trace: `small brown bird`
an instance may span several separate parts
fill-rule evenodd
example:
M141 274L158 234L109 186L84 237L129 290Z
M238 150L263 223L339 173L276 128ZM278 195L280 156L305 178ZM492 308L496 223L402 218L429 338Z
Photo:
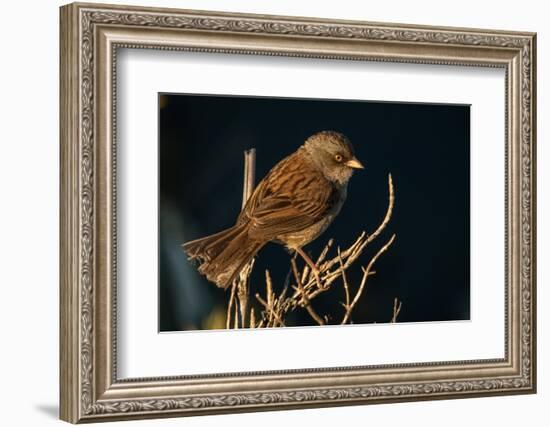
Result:
M317 272L315 265L303 251L302 247L317 238L330 224L338 214L346 198L348 182L353 173L353 169L362 169L363 165L355 158L352 145L343 134L332 131L322 131L309 137L297 151L282 160L270 170L257 186L240 213L234 226L213 235L185 243L183 247L190 259L197 259L200 264L199 271L219 287L227 288L243 268L265 244L271 241L285 245L288 249L298 252L311 267Z

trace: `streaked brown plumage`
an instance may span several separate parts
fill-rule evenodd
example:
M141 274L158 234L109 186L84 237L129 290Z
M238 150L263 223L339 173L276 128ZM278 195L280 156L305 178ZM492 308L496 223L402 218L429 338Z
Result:
M218 286L224 288L228 287L240 271L269 240L280 243L292 250L299 250L321 234L338 214L346 198L348 182L355 168L363 168L361 164L354 156L353 148L345 135L332 131L322 131L309 137L298 150L276 164L257 186L238 217L235 226L210 236L185 243L183 247L189 258L198 260L200 264L199 271Z

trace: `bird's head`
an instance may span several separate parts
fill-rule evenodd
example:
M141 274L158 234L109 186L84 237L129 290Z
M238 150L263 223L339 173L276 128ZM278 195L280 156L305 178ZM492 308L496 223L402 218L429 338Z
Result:
M351 177L354 169L365 169L359 160L355 157L353 147L347 137L340 133L333 131L321 131L310 136L306 141L304 147L315 164L327 179L340 184L345 184Z

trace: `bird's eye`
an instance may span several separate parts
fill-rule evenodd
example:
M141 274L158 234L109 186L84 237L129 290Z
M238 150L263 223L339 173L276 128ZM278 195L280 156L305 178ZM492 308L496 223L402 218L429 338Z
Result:
M337 162L341 162L343 158L342 157L340 154L336 154L338 155L335 155L335 159Z

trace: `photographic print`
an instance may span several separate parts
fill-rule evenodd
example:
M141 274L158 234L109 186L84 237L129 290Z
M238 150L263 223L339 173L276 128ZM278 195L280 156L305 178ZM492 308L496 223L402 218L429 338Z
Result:
M470 316L470 121L470 106L464 105L339 100L159 93L159 330L163 332L196 330L469 320Z
M416 25L112 5L72 4L60 8L60 419L75 423L536 393L536 33L529 32Z

